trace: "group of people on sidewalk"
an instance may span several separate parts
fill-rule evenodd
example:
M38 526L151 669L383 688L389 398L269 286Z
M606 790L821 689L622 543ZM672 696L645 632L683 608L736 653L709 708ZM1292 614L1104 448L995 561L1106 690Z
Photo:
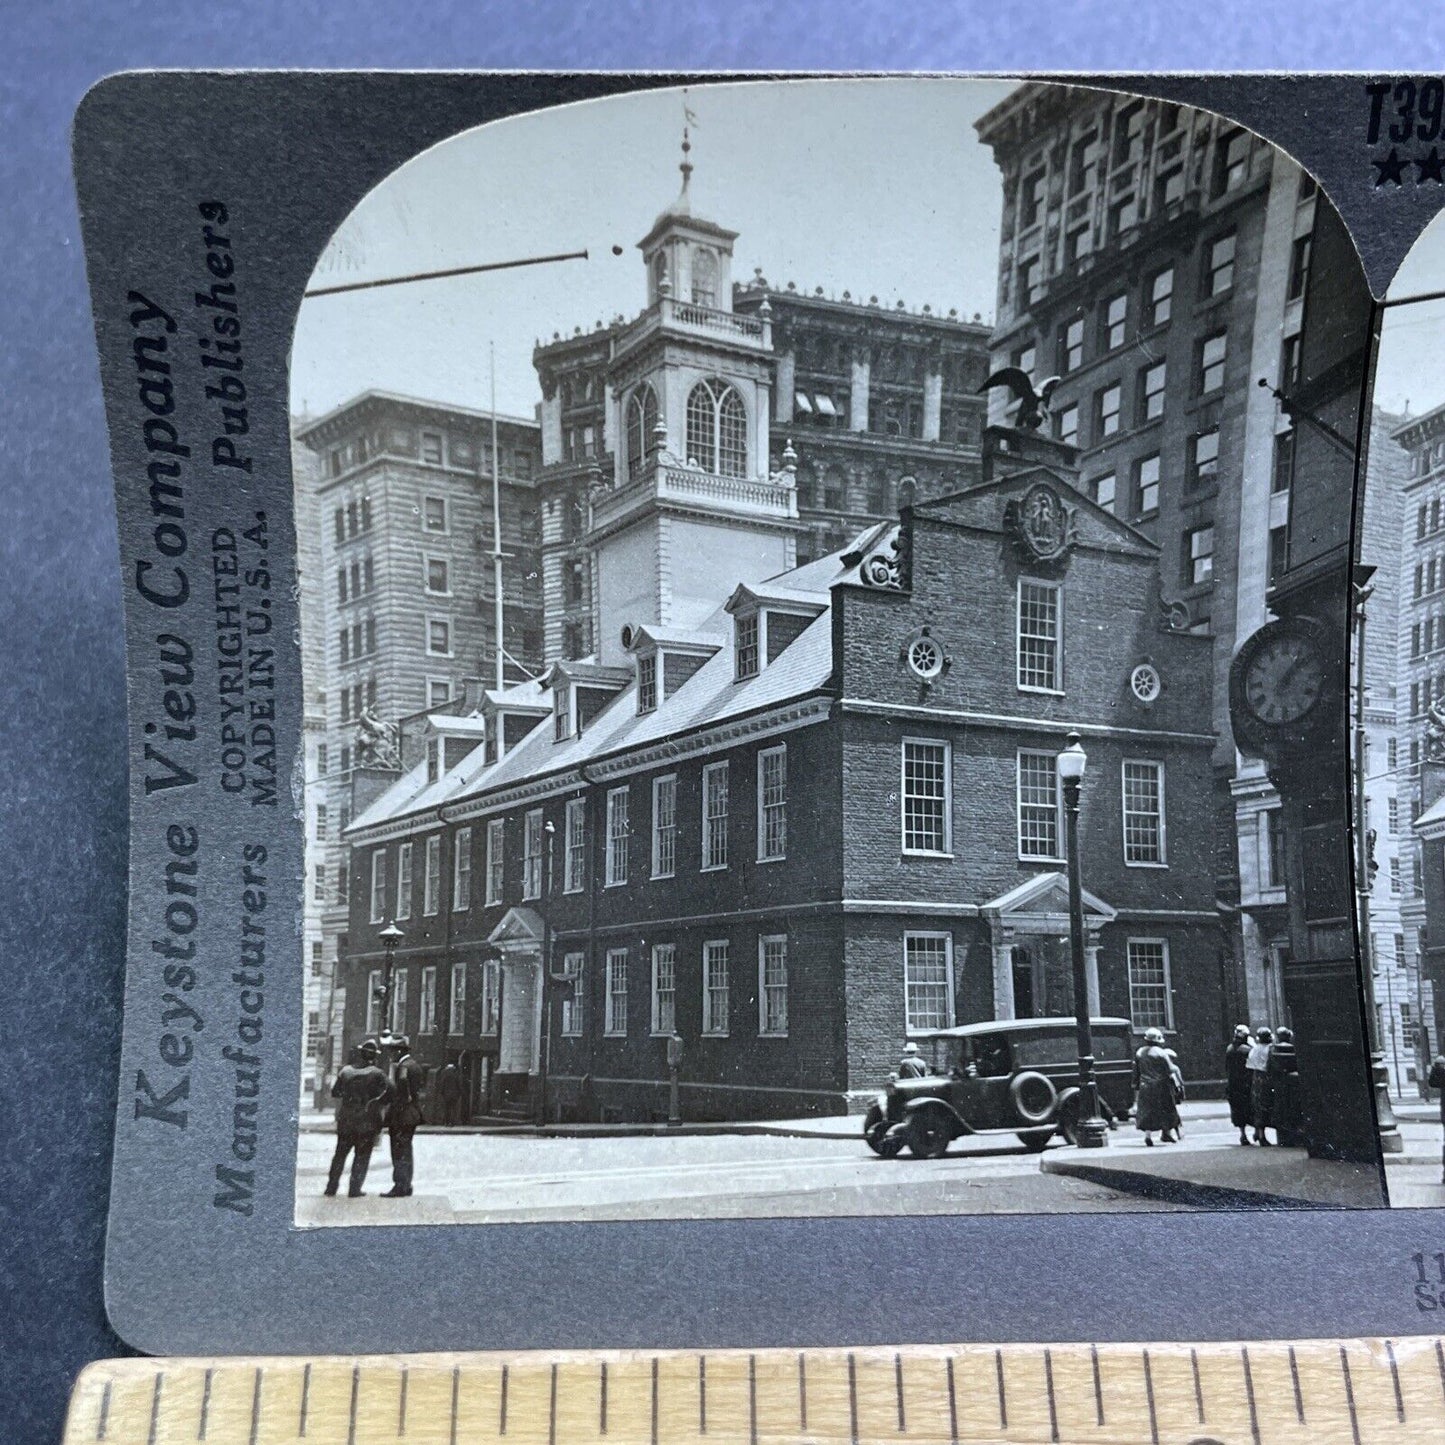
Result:
M1239 1129L1240 1145L1296 1145L1300 1143L1301 1117L1298 1064L1292 1031L1284 1026L1276 1030L1261 1025L1252 1036L1248 1025L1238 1024L1225 1053L1226 1090L1232 1124ZM1272 1142L1267 1132L1272 1126L1276 1139Z
M411 1055L409 1041L403 1036L389 1040L389 1050L395 1057L388 1070L382 1067L383 1051L378 1041L368 1038L357 1046L333 1083L331 1093L339 1101L336 1118L337 1139L324 1194L336 1196L349 1154L351 1158L348 1198L362 1197L371 1155L383 1127L388 1131L394 1184L382 1197L409 1197L413 1190L413 1137L423 1118L421 1104L425 1088L426 1072Z

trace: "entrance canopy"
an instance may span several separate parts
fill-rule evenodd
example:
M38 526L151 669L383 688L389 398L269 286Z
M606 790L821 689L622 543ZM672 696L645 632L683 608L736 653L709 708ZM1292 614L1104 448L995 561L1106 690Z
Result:
M487 942L502 948L540 947L544 941L545 928L540 915L533 909L523 906L509 908L489 935Z
M980 912L990 923L1017 932L1068 932L1068 881L1065 873L1054 871L1035 875L981 906ZM1092 932L1113 921L1117 915L1116 910L1085 888L1082 895L1086 929Z

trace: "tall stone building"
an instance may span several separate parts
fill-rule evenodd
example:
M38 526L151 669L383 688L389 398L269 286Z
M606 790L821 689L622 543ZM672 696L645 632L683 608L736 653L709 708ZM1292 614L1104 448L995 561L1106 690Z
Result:
M1294 432L1262 381L1288 391L1297 384L1317 195L1313 180L1273 147L1218 115L1118 92L1027 83L976 123L1002 171L1004 188L994 362L1019 366L1035 380L1059 376L1050 410L1054 435L1078 447L1082 490L1160 545L1162 599L1185 627L1213 638L1211 665L1216 879L1224 934L1240 963L1229 1008L1260 1023L1281 1016L1278 961L1286 940L1275 796L1261 763L1237 755L1230 728L1227 673L1238 642L1264 623L1269 586L1284 564ZM1010 415L1009 396L1000 390L993 397L994 420Z
M305 696L307 869L306 912L308 1063L302 1079L321 1089L327 1068L328 1019L334 1037L344 1003L334 980L336 951L346 945L348 849L343 836L354 812L397 775L415 719L429 711L454 709L495 677L491 421L482 413L370 391L323 416L298 423L294 443ZM534 480L540 464L536 423L502 416L498 421L503 562L504 634L507 680L518 683L542 668L539 527ZM366 743L373 719L383 729L379 748Z
M934 496L979 480L986 404L978 389L988 370L988 327L930 309L882 308L876 298L830 297L769 284L758 269L745 283L732 280L736 233L695 213L691 192L691 165L684 150L682 191L640 242L647 295L642 313L538 344L533 357L542 390L542 565L547 657L570 659L616 652L616 640L598 633L609 577L599 569L599 544L626 527L634 539L623 574L642 586L659 577L685 585L692 560L684 537L704 480L710 508L725 500L756 534L781 494L748 488L792 469L795 506L771 520L802 564L840 547L867 525L896 516L898 482L910 475L920 496ZM644 549L635 521L640 506L662 517ZM732 559L741 580L764 563L760 556ZM668 603L661 610L681 625L685 614ZM765 562L775 572L784 564L774 547Z

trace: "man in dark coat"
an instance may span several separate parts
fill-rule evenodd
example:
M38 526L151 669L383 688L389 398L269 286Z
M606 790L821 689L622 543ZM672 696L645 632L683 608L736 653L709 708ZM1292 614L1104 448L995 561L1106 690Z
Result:
M440 1072L437 1089L442 1108L442 1121L444 1125L453 1126L461 1122L460 1107L463 1091L460 1071L454 1061L449 1061Z
M927 1077L928 1067L922 1058L917 1044L910 1042L905 1046L897 1074L902 1079L909 1079Z
M1226 1049L1225 1060L1226 1093L1232 1125L1239 1130L1239 1143L1248 1146L1250 1142L1246 1131L1253 1121L1252 1084L1247 1062L1252 1041L1248 1027L1242 1024L1235 1027L1233 1039Z
M386 1074L378 1065L380 1050L374 1041L366 1040L353 1051L350 1062L342 1068L332 1087L332 1094L339 1102L336 1119L337 1139L325 1192L329 1196L336 1195L348 1153L352 1155L348 1197L361 1197L370 1157L382 1125L382 1111L390 1090Z
M421 1101L425 1090L425 1070L411 1055L408 1040L403 1036L396 1040L398 1056L392 1070L391 1085L391 1101L387 1116L387 1122L392 1160L393 1186L382 1197L409 1197L412 1193L413 1167L413 1136L422 1119Z
M1291 1029L1282 1027L1277 1030L1268 1055L1267 1070L1271 1091L1271 1118L1279 1145L1297 1146L1303 1143L1301 1136L1302 1115L1299 1092L1298 1060Z

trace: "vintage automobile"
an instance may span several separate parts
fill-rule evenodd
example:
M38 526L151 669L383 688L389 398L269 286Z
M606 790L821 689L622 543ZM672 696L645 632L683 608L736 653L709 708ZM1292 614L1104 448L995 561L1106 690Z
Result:
M1078 1110L1076 1026L1072 1018L1036 1018L975 1024L912 1035L930 1072L924 1078L892 1079L865 1115L864 1136L871 1149L882 1157L895 1157L905 1146L918 1158L938 1158L954 1138L964 1135L1013 1133L1031 1151L1042 1151L1056 1133L1069 1143L1075 1142ZM1092 1035L1101 1112L1107 1120L1126 1118L1130 1110L1133 1042L1130 1021L1119 1018L1093 1018Z

